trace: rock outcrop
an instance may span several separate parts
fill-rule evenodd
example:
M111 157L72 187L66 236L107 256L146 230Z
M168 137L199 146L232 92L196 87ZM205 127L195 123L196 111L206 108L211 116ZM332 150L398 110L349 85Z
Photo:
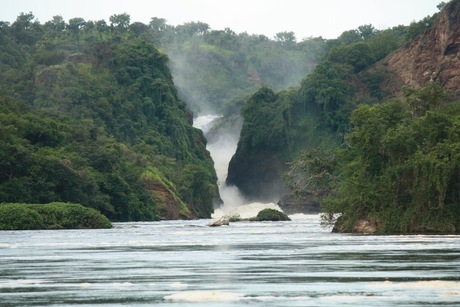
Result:
M210 223L208 226L213 227L225 226L229 226L229 222L230 222L228 218L226 217L221 217L221 218Z
M290 193L285 195L279 200L277 204L283 211L285 213L289 215L302 213L303 214L317 214L321 212L321 208L319 202L315 197L311 196L300 197L295 195L294 193Z
M386 81L382 86L388 93L397 94L401 89L399 85L401 84L414 88L422 87L431 81L435 81L439 83L446 89L452 92L456 98L460 97L460 1L454 0L447 4L440 13L437 24L420 35L415 39L406 47L400 49L387 58L383 64L391 74L391 78ZM398 77L400 83L393 79Z
M280 175L286 170L286 163L280 159L275 152L267 150L268 151L252 152L242 155L237 153L231 159L228 170L228 176L225 183L230 186L237 186L246 199L251 201L268 202L272 202L276 203L282 195L287 193Z
M342 218L339 218L335 224L332 230L332 232L337 233L354 233L369 234L373 234L377 232L378 228L378 224L365 219L361 219L357 220L351 225L345 225Z

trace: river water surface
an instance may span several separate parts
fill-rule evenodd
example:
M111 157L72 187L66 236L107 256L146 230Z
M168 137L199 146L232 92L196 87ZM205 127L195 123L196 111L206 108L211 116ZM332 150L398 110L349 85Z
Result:
M111 230L0 231L0 306L133 306L144 305L167 306L368 306L460 305L460 236L383 236L335 234L320 226L318 215L296 215L291 222L241 222L222 227L208 227L209 220L152 222L148 223L117 223Z

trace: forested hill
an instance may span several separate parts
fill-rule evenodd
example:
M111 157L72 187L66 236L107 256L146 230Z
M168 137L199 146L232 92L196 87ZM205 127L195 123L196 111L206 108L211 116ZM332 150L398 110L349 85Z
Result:
M324 55L311 74L305 77L297 88L286 89L278 92L272 87L264 87L248 98L241 111L244 121L237 150L230 163L227 183L238 187L248 199L276 202L287 191L281 177L288 168L288 164L304 150L322 146L330 147L342 143L345 134L349 128L349 117L353 109L361 103L375 103L390 97L392 93L380 86L387 80L391 80L391 73L385 70L371 70L374 66L396 50L402 47L435 23L437 14L407 26L397 26L384 30L377 30L371 25L364 25L352 30L346 31L336 39L325 41Z
M230 163L227 183L237 185L246 196L255 199L276 200L283 192L292 191L296 201L319 200L322 205L325 221L336 222L335 231L393 233L460 233L460 227L460 115L458 65L460 39L460 0L453 0L438 6L441 11L407 27L401 26L379 31L368 25L344 32L337 40L327 42L330 47L314 71L301 82L300 88L278 92L266 87L259 90L248 99L241 111L244 121L237 150ZM280 189L282 174L289 189Z
M114 221L147 220L179 218L209 217L219 199L213 162L205 148L206 142L200 130L192 128L192 115L178 95L169 69L167 56L157 50L155 45L139 36L136 25L130 25L127 14L113 15L109 26L105 21L87 22L80 18L72 19L67 23L58 16L42 25L30 13L21 15L11 24L0 22L0 202L47 203L56 201L78 203L97 209Z

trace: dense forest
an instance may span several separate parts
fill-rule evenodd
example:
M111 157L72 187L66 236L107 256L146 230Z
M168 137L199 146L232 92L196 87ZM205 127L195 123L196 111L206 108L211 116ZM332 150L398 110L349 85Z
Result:
M407 48L416 37L421 37L419 45L436 38L428 36L440 33L450 37L457 35L456 21L460 13L460 0L438 6L443 11L406 27L401 26L379 31L368 25L343 33L338 39L328 41L324 56L311 74L303 79L299 88L277 92L264 87L248 99L241 111L244 121L237 150L230 164L227 183L237 185L246 196L252 199L274 200L291 191L298 199L314 197L322 203L325 221L335 223L338 216L336 231L357 231L357 221L364 221L375 231L383 233L412 233L431 232L454 233L459 231L460 198L459 173L460 169L459 142L460 108L456 97L451 95L434 79L421 88L408 88L390 69L384 59L400 48ZM443 67L449 67L449 55L453 45L447 45ZM263 178L264 184L259 185L249 178ZM279 182L283 175L287 186L281 190Z
M206 141L201 132L191 127L193 114L214 113L238 114L246 96L265 83L277 89L297 84L320 60L326 41L317 37L297 43L292 32L279 33L273 40L261 35L236 34L229 29L217 31L200 22L192 22L174 27L167 24L166 20L154 17L149 24L131 22L128 13L113 15L109 20L89 21L76 17L66 22L59 15L41 25L31 13L21 13L13 23L1 22L0 27L0 142L0 202L40 203L59 202L79 203L97 209L114 221L209 217L214 207L220 204L213 162L205 148Z
M230 164L227 183L238 187L248 199L276 202L281 196L290 190L285 188L281 179L281 174L287 171L289 163L304 150L315 148L319 146L334 147L341 144L350 126L349 118L352 111L361 103L370 104L380 102L390 95L380 88L380 84L389 74L383 70L376 71L366 70L395 50L407 43L419 33L435 23L437 14L409 26L399 26L385 30L377 30L371 25L363 25L356 29L347 31L335 40L327 40L323 48L324 54L312 73L305 77L297 87L277 92L270 87L263 87L246 100L241 112L244 121L237 150Z
M80 18L75 18L66 23L59 17L40 25L30 13L20 15L13 24L2 23L0 29L0 73L0 202L40 203L59 202L72 202L95 208L114 221L153 220L160 218L178 218L209 217L219 200L213 163L205 148L206 142L200 130L192 128L192 115L178 95L168 65L168 58L150 42L139 38L127 15L112 16L110 26L104 22L86 22Z
M351 116L352 128L346 137L347 149L337 153L338 169L342 178L338 179L334 194L325 199L325 207L328 213L341 212L340 229L353 231L353 222L360 219L365 219L376 226L379 232L390 233L410 233L431 232L454 233L460 229L460 103L449 103L447 93L436 83L432 83L419 90L407 90L404 99L394 99L375 105L363 105L354 110Z

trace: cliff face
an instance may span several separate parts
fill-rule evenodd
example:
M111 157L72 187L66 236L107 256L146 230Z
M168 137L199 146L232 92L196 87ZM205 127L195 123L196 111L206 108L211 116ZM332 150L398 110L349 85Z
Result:
M388 92L397 94L397 92L401 90L397 88L398 83L417 88L422 86L431 81L439 82L444 88L452 92L456 97L460 97L460 1L454 0L447 4L441 12L436 26L427 30L421 35L416 38L409 46L401 49L391 55L384 63L388 70L393 73L392 78L397 78L401 82L394 82L397 80L390 80L383 85Z
M243 155L239 154L235 154L230 161L228 176L226 182L227 185L233 185L237 186L242 194L250 201L271 202L276 203L284 193L286 193L280 174L286 170L286 165L274 151L263 151L261 152L256 152Z
M282 196L290 191L286 186L281 175L289 169L289 163L303 150L316 147L325 144L335 144L337 138L322 125L318 108L311 104L307 106L299 97L297 92L293 90L280 92L276 94L269 88L262 88L250 97L242 109L241 114L244 119L236 152L229 163L226 184L236 186L247 200L262 202L278 202ZM282 204L292 204L292 198L284 198Z
M286 144L286 134L284 130L283 109L279 96L274 93L270 88L262 88L251 96L242 109L241 114L244 119L236 152L230 162L228 169L228 176L225 184L237 186L242 194L250 201L276 202L283 193L284 189L280 176L281 172L286 168L283 160L281 156L282 149Z

